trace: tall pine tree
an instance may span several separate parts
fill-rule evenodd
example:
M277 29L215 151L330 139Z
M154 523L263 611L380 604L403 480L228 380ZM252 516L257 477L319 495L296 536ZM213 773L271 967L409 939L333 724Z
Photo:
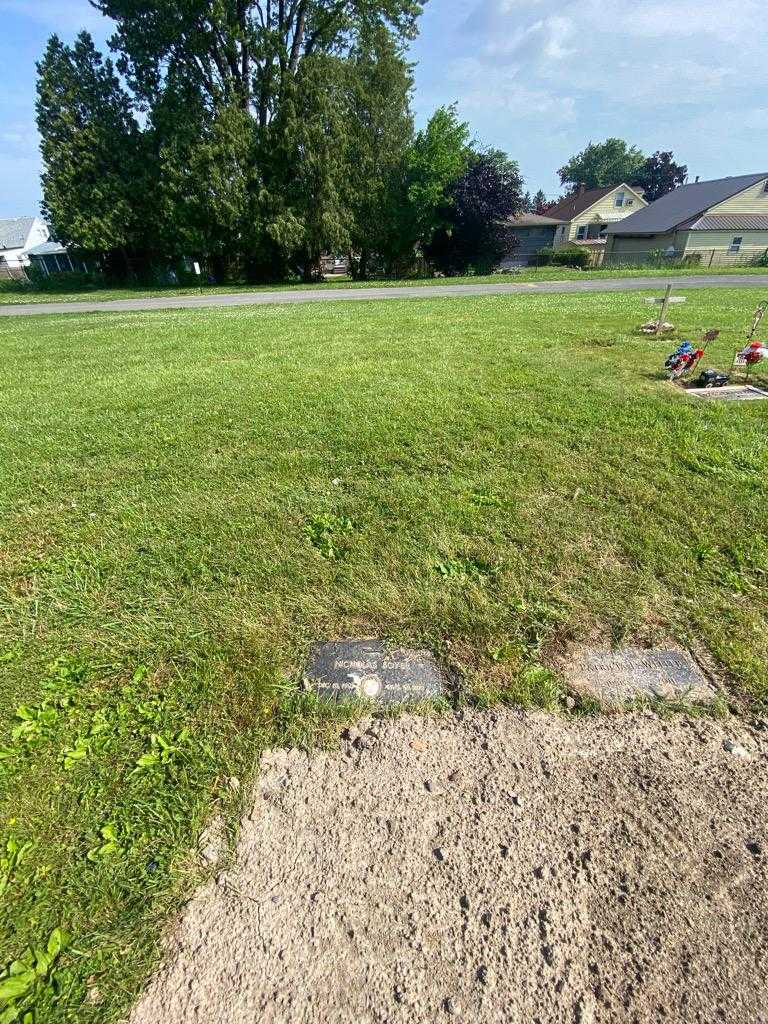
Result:
M42 142L44 213L58 238L87 251L106 253L126 273L130 268L131 255L148 251L153 243L148 226L154 222L148 206L145 171L147 151L128 96L122 88L111 59L102 60L89 34L81 32L72 48L53 35L38 66L37 120Z

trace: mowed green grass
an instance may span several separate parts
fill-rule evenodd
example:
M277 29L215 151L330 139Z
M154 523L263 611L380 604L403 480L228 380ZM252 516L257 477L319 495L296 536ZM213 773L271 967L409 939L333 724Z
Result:
M313 639L378 635L432 650L465 677L469 696L564 709L566 692L549 659L566 641L590 638L688 643L719 666L733 713L764 711L768 702L768 539L765 532L768 403L716 404L688 397L658 377L670 343L633 332L649 309L639 293L342 303L138 314L0 320L0 966L17 959L13 999L0 1006L52 1022L116 1021L159 956L158 938L169 915L202 876L193 848L202 823L216 810L233 822L260 750L267 744L323 742L340 720L300 691L301 664ZM682 337L721 327L709 363L728 366L763 292L736 289L694 292L674 313ZM71 937L50 963L40 953L59 927Z
M355 282L348 278L331 278L312 284L289 282L283 284L203 286L202 294L224 294L289 290L394 287L426 287L450 284L517 283L531 283L546 281L599 280L649 277L673 279L705 275L752 275L764 278L768 277L768 268L755 266L739 267L702 267L664 268L642 267L620 267L591 270L583 270L565 267L524 268L514 272L462 277L419 279L392 279ZM60 302L91 302L138 298L201 295L201 288L176 286L149 288L134 287L95 289L85 291L51 292L20 291L9 287L3 288L0 281L0 304L18 304Z

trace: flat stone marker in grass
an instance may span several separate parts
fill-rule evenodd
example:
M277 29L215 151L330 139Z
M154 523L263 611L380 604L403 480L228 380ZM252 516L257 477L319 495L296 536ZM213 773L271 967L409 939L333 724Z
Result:
M583 647L573 651L562 667L567 683L577 692L607 704L618 705L640 698L697 703L708 703L715 699L716 693L704 674L688 653L670 649L647 649L632 647L619 649Z
M723 387L708 389L691 387L686 389L687 393L691 394L696 397L708 400L733 401L751 401L768 399L768 392L751 385L727 385Z
M444 677L433 655L429 652L397 648L376 640L353 640L313 644L304 677L320 697L337 701L370 700L383 704L412 703L440 698L444 692Z

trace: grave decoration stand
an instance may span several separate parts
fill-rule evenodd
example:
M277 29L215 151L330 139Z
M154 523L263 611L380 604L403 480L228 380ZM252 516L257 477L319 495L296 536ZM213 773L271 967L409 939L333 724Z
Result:
M748 384L751 370L768 357L768 345L762 343L755 337L759 327L768 308L768 302L763 302L756 308L745 346L734 355L733 370L743 370Z
M714 329L706 332L703 336L700 347L696 347L688 340L683 341L674 352L669 355L664 363L669 380L678 380L693 373L698 366L705 353L707 346L719 336L719 330Z
M753 316L753 319L750 331L747 336L747 342L753 341L762 320L768 308L768 301L764 301L758 305Z
M743 369L748 383L751 370L765 359L768 355L768 348L758 341L752 341L734 355L734 369Z
M672 295L672 285L668 285L664 297L660 298L651 298L646 301L652 304L661 305L661 310L658 318L649 320L641 325L639 329L642 333L657 335L664 333L669 333L675 330L674 325L666 320L668 308L671 304L681 304L687 302L685 297Z

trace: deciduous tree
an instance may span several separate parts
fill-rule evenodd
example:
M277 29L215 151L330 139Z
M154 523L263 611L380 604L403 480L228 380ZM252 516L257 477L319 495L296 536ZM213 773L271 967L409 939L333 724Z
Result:
M610 138L601 143L591 143L581 152L569 160L558 172L561 183L575 189L582 184L591 189L632 182L637 176L646 159L640 150L617 138Z
M643 187L646 201L652 202L685 183L688 175L688 166L676 164L671 151L658 151L648 158L630 183Z
M511 253L514 245L514 228L509 219L523 210L523 183L517 163L509 159L505 153L492 149L484 152L473 154L469 166L449 191L450 204L443 212L446 224L437 232L426 253L441 271L448 274L462 274L473 268L478 273L490 273L503 257Z
M472 158L469 126L458 119L455 106L438 108L424 129L418 132L407 156L405 197L401 217L401 251L417 245L424 249L431 243L437 229L448 225L448 212L452 202L451 189L466 170Z
M286 82L297 77L304 59L320 53L344 55L354 47L361 32L382 25L404 40L413 37L424 0L183 0L92 0L93 6L115 21L117 28L111 44L120 54L119 66L140 98L152 104L168 75L175 75L197 86L213 105L235 102L254 112L261 127L277 115L281 102L287 97Z

